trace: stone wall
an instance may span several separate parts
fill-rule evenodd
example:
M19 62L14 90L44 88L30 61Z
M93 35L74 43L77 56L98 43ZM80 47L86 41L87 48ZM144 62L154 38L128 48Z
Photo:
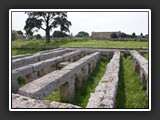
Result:
M86 108L116 108L116 97L118 86L119 77L120 59L120 53L122 52L126 54L130 53L133 58L135 65L135 70L140 73L142 85L144 89L147 89L147 96L148 94L148 61L143 57L136 51L111 49L85 48L68 48L64 49L58 49L54 51L59 55L52 57L53 51L51 50L47 51L39 52L36 56L38 55L42 57L41 61L30 63L32 64L25 64L24 66L18 67L12 70L12 105L13 108L80 108L79 106L75 106L70 104L51 101L43 100L42 99L53 92L59 87L61 101L69 102L73 100L76 90L81 88L82 85L87 81L89 76L92 72L96 66L101 57L105 56L111 59L106 68L106 72L101 79L95 90L91 95L88 103ZM17 79L22 76L25 77L27 82L24 86L20 87ZM20 56L14 59L13 61L21 59L23 60L29 57L35 56L35 54L31 54L28 56ZM65 53L58 53L63 50L69 51ZM19 93L17 94L13 94L14 93Z
M111 34L114 33L118 34L119 33L121 32L92 32L92 38L95 39L102 39L102 40L111 38Z
M19 89L18 93L25 96L36 99L41 99L46 96L48 95L59 87L60 87L61 94L60 92L61 100L68 101L72 100L74 96L75 88L77 88L81 87L82 83L86 81L87 80L89 75L96 66L97 63L100 57L100 53L98 52L96 52L83 58L73 63L71 63L66 66L60 70L55 71L48 74L33 81L27 84Z
M118 86L119 77L120 61L120 52L115 52L112 59L111 59L109 64L107 66L106 71L104 75L96 88L94 93L91 93L91 98L90 96L89 101L86 108L114 108L115 106L116 101L116 97Z
M30 82L51 72L57 69L58 69L57 66L60 62L67 61L73 62L77 60L81 57L81 51L76 51L74 52L70 52L57 57L53 57L53 58L37 62L38 63L29 64L25 66L17 68L13 70L12 71L12 92L17 92L19 88L18 81L17 79L20 77L25 77L26 81Z
M26 65L35 63L41 61L51 58L59 56L68 52L70 52L68 50L64 49L65 50L61 50L49 52L43 53L39 53L32 55L24 57L24 56L20 58L12 60L12 69L18 68Z
M133 58L133 59L135 66L135 71L139 73L141 78L141 82L143 89L146 89L147 96L148 94L148 60L139 54L137 51L133 50L134 51L130 51L130 53Z

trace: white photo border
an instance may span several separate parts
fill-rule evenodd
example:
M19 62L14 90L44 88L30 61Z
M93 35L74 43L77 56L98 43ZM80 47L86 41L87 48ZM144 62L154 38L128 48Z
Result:
M10 9L9 12L9 110L12 111L151 111L151 10L149 9ZM117 108L111 109L91 109L87 108L73 109L55 109L57 108L49 109L43 109L39 108L33 109L29 108L25 109L18 108L16 109L14 108L13 110L11 103L12 105L12 100L11 95L12 97L11 88L11 74L12 68L11 70L12 60L12 45L11 40L12 22L12 12L26 12L28 11L58 11L75 12L148 12L148 27L149 43L148 47L149 53L149 72L149 80L148 78L149 84L149 95L148 93L149 100L149 104L148 109L115 109Z

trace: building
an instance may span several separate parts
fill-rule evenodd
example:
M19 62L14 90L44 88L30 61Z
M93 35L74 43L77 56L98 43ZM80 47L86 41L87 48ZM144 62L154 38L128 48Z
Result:
M122 32L119 31L117 32L92 32L92 39L110 39L111 38L111 34L114 33L118 34Z

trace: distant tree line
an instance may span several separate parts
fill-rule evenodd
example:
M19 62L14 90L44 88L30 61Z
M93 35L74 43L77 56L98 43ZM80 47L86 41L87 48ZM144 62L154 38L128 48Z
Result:
M76 37L80 37L81 38L85 37L89 37L89 33L88 33L84 31L80 31L80 33L79 31L77 35L74 36Z
M29 40L35 39L39 40L40 39L45 39L45 36L42 36L39 34L34 35L32 34L29 35L28 33L24 33L20 30L16 31L17 30L12 30L12 34L11 37L12 35L12 40L22 39ZM78 38L84 38L89 37L89 33L85 32L86 31L82 31L78 32L75 36L73 36L71 32L71 34L66 34L68 33L61 31L57 30L53 32L52 36L49 37L52 38L65 38L65 37L69 38L67 37L71 38L75 37Z
M11 37L12 40L25 39L42 39L42 36L40 34L32 35L28 35L24 34L21 30L15 31L17 30L12 30Z
M111 38L137 38L138 36L137 37L134 31L131 35L121 32L123 33L120 33L116 34L118 33L113 33L111 34ZM143 38L144 38L143 34L142 33L139 35Z

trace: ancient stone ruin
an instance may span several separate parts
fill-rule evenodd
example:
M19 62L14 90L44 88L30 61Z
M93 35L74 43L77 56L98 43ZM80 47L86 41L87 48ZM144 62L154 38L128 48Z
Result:
M120 66L120 54L123 52L131 55L135 64L135 70L140 73L142 81L142 85L145 90L146 88L146 93L148 96L148 60L141 56L137 51L133 50L125 50L109 49L73 48L59 48L57 49L48 50L32 54L28 54L16 56L12 58L12 80L11 84L12 92L12 108L82 108L78 106L67 103L57 102L53 101L43 100L44 97L50 94L54 91L59 88L60 90L60 99L63 101L69 102L74 99L75 91L80 88L88 79L88 78L100 60L101 57L107 57L111 59L106 68L106 71L95 90L95 92L91 94L87 104L86 108L116 108L116 96L118 87ZM19 79L22 78L25 80L25 85L20 87L19 83Z

